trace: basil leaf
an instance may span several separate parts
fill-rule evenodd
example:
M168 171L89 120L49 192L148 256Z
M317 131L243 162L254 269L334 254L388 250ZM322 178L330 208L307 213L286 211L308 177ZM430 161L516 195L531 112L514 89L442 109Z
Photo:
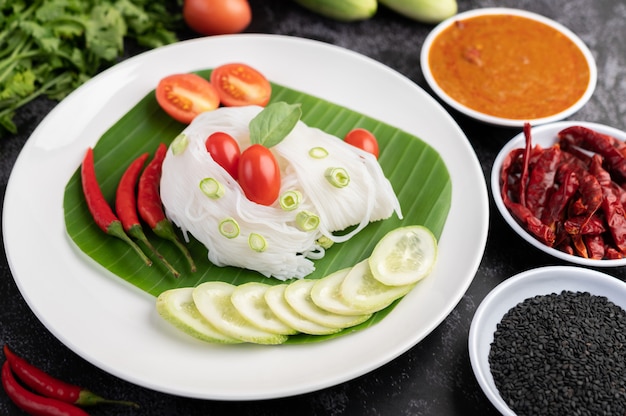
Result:
M301 104L288 104L284 102L277 102L267 106L256 116L251 120L249 125L250 133L250 139L252 144L260 144L269 148L281 142L293 129L302 116Z

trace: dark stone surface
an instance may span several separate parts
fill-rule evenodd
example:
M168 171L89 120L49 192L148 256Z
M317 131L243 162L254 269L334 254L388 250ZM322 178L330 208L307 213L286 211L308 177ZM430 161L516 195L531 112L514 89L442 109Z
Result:
M354 380L316 392L288 398L248 402L222 402L187 399L155 392L114 377L82 359L61 343L39 322L21 296L13 279L5 255L0 260L0 290L3 300L0 312L0 344L9 343L22 354L59 377L86 386L104 396L128 398L141 403L140 411L108 406L93 409L93 415L293 415L463 415L468 414L495 415L496 411L481 391L473 375L468 356L467 337L474 312L488 292L508 277L530 268L562 263L536 250L519 238L505 223L491 202L490 229L485 254L475 278L465 295L445 321L420 343L388 364ZM626 130L626 27L626 3L618 0L459 0L459 11L482 7L505 6L537 12L560 22L578 34L589 46L598 64L598 86L590 102L570 119L598 122ZM424 39L433 26L410 21L381 7L376 16L368 21L353 23L341 23L322 18L288 1L274 0L251 0L254 18L248 32L271 33L310 38L338 45L376 59L406 76L428 91L419 64L419 52ZM18 112L19 134L0 140L0 194L3 200L11 170L22 147L36 126L57 103L40 98ZM450 111L474 147L487 179L493 161L500 148L520 130L485 125ZM17 414L17 410L4 393L0 393L0 414ZM626 276L624 268L600 269L623 280ZM193 37L191 33L181 33L181 38ZM129 54L140 52L130 49Z

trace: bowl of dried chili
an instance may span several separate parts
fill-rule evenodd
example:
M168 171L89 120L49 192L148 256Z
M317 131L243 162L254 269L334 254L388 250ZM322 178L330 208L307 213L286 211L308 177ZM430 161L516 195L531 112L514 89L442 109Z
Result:
M626 414L626 379L622 376L626 370L626 363L622 346L626 329L626 283L607 274L583 267L565 266L551 266L528 270L506 279L485 297L475 312L469 331L468 346L470 361L477 381L488 398L501 414L509 416L529 414L544 415L570 414L573 408L579 414Z
M541 15L523 10L507 8L482 8L461 13L442 22L433 29L426 39L421 50L421 68L428 84L436 95L454 109L471 117L490 124L519 127L525 122L537 125L562 120L579 110L589 99L595 89L597 78L597 70L594 58L587 47L577 35L561 24Z
M494 162L491 174L491 190L495 204L505 221L526 241L537 248L559 259L586 266L611 267L626 265L626 218L624 204L626 200L626 132L601 124L578 121L562 121L534 127L526 124L523 130L503 147Z

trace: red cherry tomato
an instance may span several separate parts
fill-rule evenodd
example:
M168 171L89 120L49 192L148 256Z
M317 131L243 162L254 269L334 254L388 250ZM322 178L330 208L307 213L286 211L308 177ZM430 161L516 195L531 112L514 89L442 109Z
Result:
M379 148L377 140L375 136L369 131L365 129L361 128L355 128L346 134L344 140L345 142L361 149L372 154L377 158L379 154Z
M211 75L211 82L216 89L221 101L224 106L235 106L254 105L265 106L269 102L271 94L271 85L264 75L255 69L245 64L239 63L230 63L218 67L214 69Z
M250 23L252 18L252 13L248 0L185 0L183 6L183 16L186 23L191 29L200 34L205 35L214 35L238 33L244 30Z
M271 205L278 197L281 183L280 172L277 161L274 156L268 148L259 144L253 144L242 152L239 163L239 182L247 198L252 201L262 205Z
M190 73L184 74L174 74L161 79L156 89L156 97L157 101L163 110L173 118L182 123L189 124L199 113L216 109L219 105L219 97L215 89L209 81L196 74Z
M238 179L238 167L240 156L240 149L237 141L229 134L222 132L215 132L208 137L205 142L206 149L210 154L214 161L222 167L236 180Z

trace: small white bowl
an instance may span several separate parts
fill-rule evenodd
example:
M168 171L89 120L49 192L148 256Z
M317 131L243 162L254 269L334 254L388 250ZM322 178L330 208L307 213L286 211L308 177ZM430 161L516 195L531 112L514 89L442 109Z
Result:
M422 70L427 82L434 92L446 103L458 111L477 120L491 124L512 127L522 127L525 121L534 125L544 124L564 119L579 110L591 97L595 89L597 81L597 69L595 60L588 48L580 38L567 28L555 21L541 15L523 10L508 8L482 8L460 13L438 24L429 34L422 45L420 61ZM525 120L504 118L480 112L468 107L454 99L443 89L439 85L434 78L429 65L429 54L434 40L440 33L460 20L484 15L513 15L523 17L543 23L559 31L573 42L583 54L587 62L590 73L590 79L584 94L570 107L558 113L545 117Z
M483 300L476 311L470 327L468 345L470 360L476 378L484 393L495 407L504 415L516 415L507 405L500 395L494 381L488 360L489 351L494 340L494 332L505 314L519 303L529 298L539 295L559 294L564 290L579 292L588 292L592 295L606 297L613 303L626 309L626 283L612 276L596 271L584 268L569 266L551 266L529 270L509 278L492 290Z
M503 162L506 157L514 148L525 148L525 137L523 131L509 141L500 151L493 164L491 174L491 193L497 208L504 219L524 240L544 252L562 260L581 265L596 267L614 267L626 265L626 258L621 259L601 260L589 259L569 254L546 245L538 240L520 225L505 206L501 195L500 174ZM626 141L626 132L608 126L595 123L579 121L562 121L531 128L531 135L533 146L537 144L545 148L549 147L557 142L557 133L563 129L574 125L583 126L596 131L610 135L622 141Z

